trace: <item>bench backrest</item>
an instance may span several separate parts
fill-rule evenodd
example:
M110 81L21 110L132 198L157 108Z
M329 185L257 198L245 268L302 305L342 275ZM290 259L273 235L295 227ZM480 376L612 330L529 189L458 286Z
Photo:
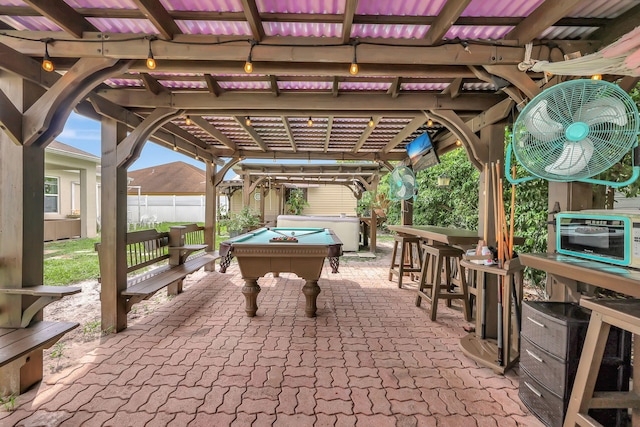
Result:
M127 260L127 273L152 265L170 258L169 248L170 232L159 232L154 229L127 232L126 256ZM187 225L172 227L177 232L184 234L184 241L180 244L200 244L204 243L204 228L195 224L187 224ZM100 244L99 242L94 245L100 257Z
M127 273L131 272L159 262L169 258L169 253L168 249L169 241L169 232L159 232L154 229L137 231L127 233L126 258L127 256Z

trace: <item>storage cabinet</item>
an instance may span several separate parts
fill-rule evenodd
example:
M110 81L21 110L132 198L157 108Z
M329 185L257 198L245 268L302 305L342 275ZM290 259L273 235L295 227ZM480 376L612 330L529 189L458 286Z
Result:
M551 427L562 426L576 372L590 317L590 311L574 303L548 302L524 302L522 312L522 321L520 362L521 374L519 395L524 405L545 424ZM596 387L598 391L628 390L631 365L631 334L612 327L609 337ZM625 416L622 410L594 410L589 413L605 426L625 426Z

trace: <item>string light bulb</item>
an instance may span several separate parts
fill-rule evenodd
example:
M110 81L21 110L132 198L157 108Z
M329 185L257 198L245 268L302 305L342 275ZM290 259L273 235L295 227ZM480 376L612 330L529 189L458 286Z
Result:
M187 126L191 126L193 123L189 115L188 114L185 118L185 125Z
M372 128L373 126L374 128L375 123L372 117L371 117L368 123L368 126Z
M252 57L252 53L254 46L258 43L252 39L250 49L247 60L245 63L244 67L244 71L248 74L252 73L253 71Z
M462 144L462 143L460 139L457 139L455 143L457 147L458 146L461 146Z
M42 63L42 67L45 71L50 72L54 71L55 67L49 55L48 50L48 45L51 41L52 40L49 39L45 40L45 51Z
M157 64L156 63L152 50L151 44L154 39L155 41L155 37L150 37L149 40L149 48L148 55L146 61L146 65L148 69L153 70L155 69Z
M430 117L427 121L427 126L429 127L433 126L433 121Z
M600 74L595 74L591 76L591 79L594 80L602 80L602 75Z
M353 45L354 50L353 59L349 69L349 73L352 75L357 75L359 71L359 67L357 61L357 42L354 42Z
M307 123L309 127L313 126L313 121L311 117L311 115L308 119L308 122Z
M251 126L251 120L249 116L246 116L245 119L245 125L247 126Z
M172 150L177 152L178 150L178 148L175 142L174 143L173 148L174 149Z
M195 157L194 155L195 160L200 160L200 158L198 154L197 147L195 150Z

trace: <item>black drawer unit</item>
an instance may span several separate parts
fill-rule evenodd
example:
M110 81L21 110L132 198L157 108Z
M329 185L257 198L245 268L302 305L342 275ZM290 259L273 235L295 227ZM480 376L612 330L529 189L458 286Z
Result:
M590 311L576 304L571 303L528 301L523 304L522 319L520 362L521 374L519 393L520 398L527 408L545 424L550 427L561 427L564 419L580 357L590 317ZM613 327L610 333L595 390L600 391L628 391L631 365L631 334ZM605 426L622 427L626 425L626 415L622 409L590 410L590 414Z

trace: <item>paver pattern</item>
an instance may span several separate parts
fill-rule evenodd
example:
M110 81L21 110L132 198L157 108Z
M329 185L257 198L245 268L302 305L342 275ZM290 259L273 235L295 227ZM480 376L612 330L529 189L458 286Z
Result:
M306 318L304 312L303 281L292 274L261 278L257 317L247 318L244 311L243 281L234 262L226 274L200 272L184 287L186 291L118 334L105 337L75 365L55 374L46 374L40 386L20 396L15 412L0 412L0 426L358 426L475 426L480 427L543 426L518 400L518 368L501 377L464 356L458 347L465 323L459 310L439 306L437 323L429 320L427 306L415 307L415 288L398 289L396 283L387 281L388 256L369 261L342 262L339 274L331 274L327 262L321 276L317 318Z

